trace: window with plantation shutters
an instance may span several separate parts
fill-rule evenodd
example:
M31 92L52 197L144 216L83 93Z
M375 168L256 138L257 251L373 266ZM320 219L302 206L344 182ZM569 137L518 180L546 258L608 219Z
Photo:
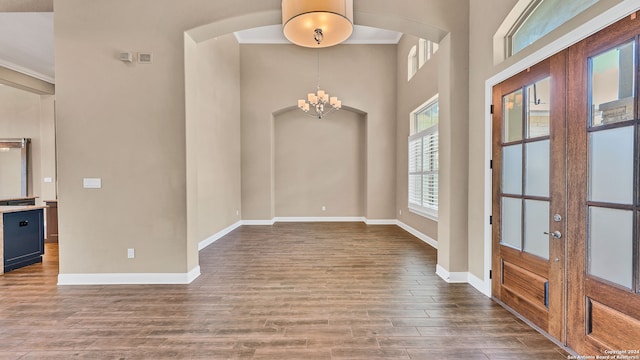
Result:
M437 96L426 103L411 114L411 134L408 138L408 202L410 211L432 219L437 220L438 212L438 106Z

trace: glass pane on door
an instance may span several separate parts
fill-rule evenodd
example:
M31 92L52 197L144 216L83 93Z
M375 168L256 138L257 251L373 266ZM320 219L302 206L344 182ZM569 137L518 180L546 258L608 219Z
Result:
M633 260L633 212L629 210L623 210L593 207L589 207L588 261L588 273L628 288L632 288Z
M547 136L550 134L550 78L548 77L531 85L527 86L526 90L528 102L526 114L527 114L527 138L533 138Z
M537 256L547 259L549 258L549 235L543 233L549 231L549 201L525 200L525 220L524 251Z
M502 222L501 243L510 247L520 250L522 249L522 200L517 198L512 198L502 197L502 211L501 218Z
M506 143L514 141L522 140L523 134L523 90L520 89L503 97L503 107L504 141Z
M526 159L525 164L525 194L531 196L549 197L549 191L550 159L550 140L545 140L525 144Z
M634 126L591 132L589 138L589 200L593 201L620 204L633 204L634 134Z
M594 57L590 59L591 115L591 126L598 126L634 119L635 72L635 43L631 41Z
M508 194L521 195L522 193L522 180L523 176L522 171L522 147L521 143L516 145L506 146L503 149L503 160L502 187L502 193Z

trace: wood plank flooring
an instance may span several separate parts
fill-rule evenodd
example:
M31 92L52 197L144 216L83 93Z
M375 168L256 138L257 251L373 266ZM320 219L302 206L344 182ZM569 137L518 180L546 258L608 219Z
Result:
M359 223L280 223L273 226L240 227L200 252L201 276L189 285L97 286L57 286L57 244L48 244L44 263L0 275L0 359L386 359L566 359L568 354L498 305L466 284L448 284L435 275L436 251L396 226L369 226Z

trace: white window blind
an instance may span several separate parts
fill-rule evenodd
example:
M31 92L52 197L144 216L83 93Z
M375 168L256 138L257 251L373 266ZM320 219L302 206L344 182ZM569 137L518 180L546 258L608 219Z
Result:
M408 146L408 183L408 197L409 209L414 212L432 219L437 220L438 200L438 146L439 142L438 131L438 105L437 100L412 113L413 129L419 131L409 137ZM426 129L425 124L430 124Z

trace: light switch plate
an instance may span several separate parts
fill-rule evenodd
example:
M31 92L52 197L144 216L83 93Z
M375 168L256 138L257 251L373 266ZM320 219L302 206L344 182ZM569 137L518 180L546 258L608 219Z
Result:
M138 55L138 63L143 64L152 64L152 61L153 57L152 53L146 52L139 52Z
M52 183L53 181L52 177L46 177L43 179L44 183Z
M83 187L86 188L98 189L101 188L101 178L83 178Z

